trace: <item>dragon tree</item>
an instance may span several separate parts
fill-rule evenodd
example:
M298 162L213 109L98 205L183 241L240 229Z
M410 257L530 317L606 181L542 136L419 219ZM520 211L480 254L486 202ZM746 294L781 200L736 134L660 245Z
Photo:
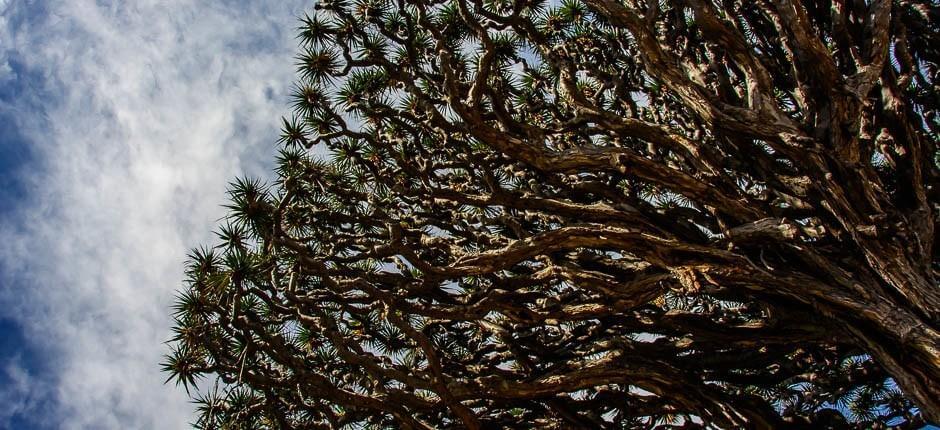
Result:
M917 428L940 421L940 264L937 230L940 190L938 63L940 59L940 2L929 0L322 0L300 23L293 114L284 120L273 180L238 179L230 188L227 220L218 230L218 243L192 251L174 312L176 325L164 369L195 398L196 427L252 429L325 428Z

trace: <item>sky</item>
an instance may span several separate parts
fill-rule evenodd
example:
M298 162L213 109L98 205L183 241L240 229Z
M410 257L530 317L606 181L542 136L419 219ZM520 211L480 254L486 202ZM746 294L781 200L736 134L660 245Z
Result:
M183 263L189 249L212 240L212 231L224 214L225 185L237 176L270 177L279 117L289 113L287 94L294 77L297 19L313 3L293 0L59 0L0 0L0 429L184 429L194 413L185 392L167 383L159 368L170 333L170 307L175 291L182 286Z

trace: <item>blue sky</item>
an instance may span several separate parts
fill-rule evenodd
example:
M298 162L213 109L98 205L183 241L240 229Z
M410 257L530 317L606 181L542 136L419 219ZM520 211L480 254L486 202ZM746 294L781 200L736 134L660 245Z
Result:
M182 277L182 265L187 249L211 239L211 230L221 216L226 183L237 175L268 176L279 117L288 113L286 94L293 79L296 17L312 4L304 1L166 0L113 1L75 0L0 0L0 244L0 416L0 429L65 429L184 428L193 410L184 393L164 383L158 366L171 325L168 308Z

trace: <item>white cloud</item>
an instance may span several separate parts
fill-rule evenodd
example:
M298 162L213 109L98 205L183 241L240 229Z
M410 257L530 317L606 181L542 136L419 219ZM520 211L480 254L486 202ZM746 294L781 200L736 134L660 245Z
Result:
M210 239L209 232L221 215L226 183L242 171L262 176L272 155L278 117L287 112L284 95L293 79L296 17L308 3L304 1L147 0L110 2L79 0L23 4L50 12L44 16L26 18L13 25L6 15L25 12L0 0L0 56L14 52L26 68L44 75L46 129L28 118L37 112L21 112L42 167L27 177L30 199L16 212L26 227L0 226L0 263L18 279L16 285L0 290L3 300L16 304L14 317L25 325L29 336L55 355L53 370L60 428L183 428L192 417L192 406L182 391L166 384L158 366L169 334L169 305L182 277L182 265L187 249Z
M3 61L0 65L0 84L7 83L17 77L11 66L8 61Z
M3 367L0 371L3 378L7 383L4 390L0 391L0 423L8 422L15 414L35 413L34 402L34 397L33 393L36 387L30 387L35 384L28 372L24 369L19 356L14 356L8 362L3 363Z

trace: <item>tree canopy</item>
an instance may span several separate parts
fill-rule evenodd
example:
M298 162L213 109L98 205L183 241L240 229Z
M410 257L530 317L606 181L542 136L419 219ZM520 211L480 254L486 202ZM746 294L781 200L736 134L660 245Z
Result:
M241 178L231 186L228 221L218 231L218 245L193 251L174 311L176 323L164 370L194 394L201 428L839 428L916 427L940 420L940 297L937 254L938 176L940 5L934 0L353 0L323 0L301 21L292 117L284 119L274 183Z

